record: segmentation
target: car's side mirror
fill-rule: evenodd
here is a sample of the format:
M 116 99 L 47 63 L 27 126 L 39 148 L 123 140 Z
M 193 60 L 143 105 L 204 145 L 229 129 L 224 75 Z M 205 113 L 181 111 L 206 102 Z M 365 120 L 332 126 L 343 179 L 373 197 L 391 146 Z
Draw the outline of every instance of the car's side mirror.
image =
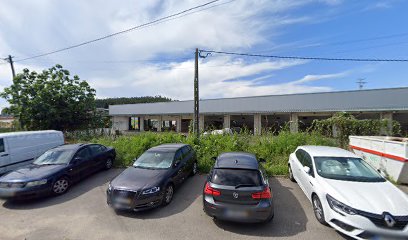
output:
M 178 160 L 174 162 L 173 167 L 177 167 L 180 163 L 180 160 Z
M 216 157 L 212 157 L 211 160 L 215 162 L 217 158 Z
M 75 164 L 73 165 L 77 164 L 83 160 L 81 157 L 76 157 L 72 160 L 72 164 Z
M 263 158 L 259 158 L 259 162 L 261 163 L 265 163 L 267 161 Z
M 382 171 L 380 170 L 382 169 L 377 169 L 377 171 L 383 178 L 387 178 L 386 174 Z
M 304 166 L 303 169 L 307 174 L 310 174 L 311 170 L 308 166 Z

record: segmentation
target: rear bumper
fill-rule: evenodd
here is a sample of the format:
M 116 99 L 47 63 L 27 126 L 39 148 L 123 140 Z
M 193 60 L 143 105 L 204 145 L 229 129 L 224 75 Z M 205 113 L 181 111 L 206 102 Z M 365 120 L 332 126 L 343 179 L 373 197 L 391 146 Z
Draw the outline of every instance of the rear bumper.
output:
M 222 220 L 237 222 L 251 223 L 264 222 L 269 220 L 274 217 L 274 213 L 273 200 L 262 200 L 256 205 L 247 205 L 227 204 L 223 203 L 215 202 L 212 196 L 207 195 L 203 195 L 203 209 L 206 214 L 212 217 Z
M 46 185 L 27 188 L 0 188 L 0 198 L 3 199 L 25 199 L 34 198 L 47 195 L 51 193 L 51 188 L 48 184 L 44 184 Z
M 113 196 L 112 192 L 107 191 L 107 203 L 108 205 L 116 210 L 133 211 L 137 212 L 139 211 L 143 211 L 158 207 L 162 204 L 163 194 L 161 193 L 155 194 L 150 195 L 152 196 L 147 196 L 139 197 L 139 195 L 136 195 L 132 200 L 131 198 L 129 203 L 125 203 L 117 201 Z

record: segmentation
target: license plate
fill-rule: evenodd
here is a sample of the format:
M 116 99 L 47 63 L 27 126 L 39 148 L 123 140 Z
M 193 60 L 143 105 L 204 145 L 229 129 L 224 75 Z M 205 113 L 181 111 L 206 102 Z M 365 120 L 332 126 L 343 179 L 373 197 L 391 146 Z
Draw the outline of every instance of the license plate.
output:
M 127 198 L 116 198 L 115 201 L 116 203 L 121 204 L 129 204 L 131 203 L 131 199 Z
M 243 218 L 248 216 L 248 213 L 246 211 L 238 210 L 227 210 L 225 213 L 225 214 L 227 217 L 236 218 Z

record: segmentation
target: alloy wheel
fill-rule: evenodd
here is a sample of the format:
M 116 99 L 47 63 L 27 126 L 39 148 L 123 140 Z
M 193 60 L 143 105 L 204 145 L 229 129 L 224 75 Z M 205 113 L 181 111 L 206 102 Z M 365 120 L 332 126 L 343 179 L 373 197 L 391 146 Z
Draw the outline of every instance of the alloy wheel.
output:
M 54 183 L 53 188 L 53 192 L 57 194 L 61 194 L 67 191 L 68 187 L 69 187 L 69 183 L 67 179 L 63 178 L 62 178 L 58 180 Z
M 106 169 L 110 169 L 111 168 L 113 164 L 112 159 L 107 159 L 105 167 Z
M 194 162 L 193 167 L 192 175 L 193 174 L 194 176 L 197 172 L 198 167 L 197 166 L 197 162 Z
M 292 182 L 296 182 L 294 178 L 292 170 L 290 164 L 288 167 L 289 174 L 289 178 Z
M 320 223 L 325 225 L 326 223 L 324 217 L 324 213 L 323 208 L 319 199 L 317 196 L 313 196 L 313 201 L 312 199 L 313 205 L 313 210 L 316 218 Z
M 165 203 L 166 205 L 170 203 L 172 200 L 173 195 L 174 191 L 173 187 L 174 186 L 170 185 L 166 188 L 165 197 Z

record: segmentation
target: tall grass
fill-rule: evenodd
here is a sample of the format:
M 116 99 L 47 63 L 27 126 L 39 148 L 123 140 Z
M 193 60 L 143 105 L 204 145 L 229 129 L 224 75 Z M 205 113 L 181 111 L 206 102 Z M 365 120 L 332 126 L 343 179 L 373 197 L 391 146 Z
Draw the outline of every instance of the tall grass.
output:
M 289 154 L 295 150 L 298 145 L 320 145 L 337 146 L 336 140 L 324 137 L 316 133 L 296 133 L 282 132 L 276 136 L 270 134 L 266 134 L 259 136 L 255 136 L 248 134 L 220 135 L 214 135 L 202 136 L 199 142 L 192 136 L 186 137 L 180 134 L 174 133 L 153 133 L 147 132 L 131 136 L 105 137 L 94 138 L 90 141 L 114 147 L 117 152 L 117 157 L 116 166 L 121 167 L 129 166 L 134 162 L 135 158 L 139 157 L 143 152 L 152 147 L 165 143 L 186 143 L 192 145 L 197 154 L 200 172 L 208 172 L 214 164 L 211 158 L 218 155 L 223 152 L 234 151 L 241 151 L 253 153 L 259 158 L 263 158 L 267 161 L 264 165 L 269 175 L 286 175 L 288 171 L 287 164 Z

